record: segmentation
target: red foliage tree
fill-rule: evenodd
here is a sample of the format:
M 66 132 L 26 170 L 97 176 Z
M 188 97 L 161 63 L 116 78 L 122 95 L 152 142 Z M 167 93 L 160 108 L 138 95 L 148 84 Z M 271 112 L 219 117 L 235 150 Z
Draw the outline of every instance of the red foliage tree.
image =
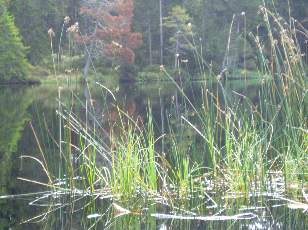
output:
M 89 44 L 93 42 L 102 42 L 103 44 L 99 50 L 107 56 L 119 60 L 123 63 L 133 64 L 135 60 L 135 54 L 133 50 L 142 45 L 142 35 L 139 33 L 132 32 L 132 24 L 134 13 L 134 0 L 114 0 L 112 3 L 106 4 L 102 7 L 86 6 L 80 9 L 81 14 L 91 17 L 95 22 L 95 28 L 91 35 L 84 36 L 76 35 L 75 39 L 79 43 L 84 43 Z

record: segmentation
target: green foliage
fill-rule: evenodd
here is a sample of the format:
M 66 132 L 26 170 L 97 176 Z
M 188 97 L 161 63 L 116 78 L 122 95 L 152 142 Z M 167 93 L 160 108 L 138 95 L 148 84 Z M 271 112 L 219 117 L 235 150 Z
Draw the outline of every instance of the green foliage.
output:
M 142 47 L 137 50 L 136 54 L 137 60 L 136 58 L 136 63 L 140 66 L 150 65 L 158 62 L 159 58 L 159 41 L 158 43 L 159 37 L 159 1 L 147 0 L 135 0 L 135 10 L 134 23 L 133 21 L 134 27 L 134 31 L 142 32 L 143 36 L 143 43 Z
M 8 169 L 11 165 L 12 156 L 17 150 L 17 144 L 21 137 L 21 134 L 25 126 L 26 121 L 29 119 L 27 109 L 31 103 L 33 99 L 28 96 L 24 96 L 25 92 L 25 89 L 20 89 L 18 93 L 13 93 L 13 89 L 3 89 L 3 87 L 0 91 L 0 99 L 1 97 L 0 106 L 1 107 L 0 114 L 1 118 L 0 123 L 0 157 L 1 161 L 0 174 L 0 183 L 2 184 L 4 180 L 8 178 L 7 174 L 10 173 Z M 0 194 L 3 193 L 0 189 Z
M 77 0 L 29 0 L 26 1 L 14 0 L 9 1 L 9 11 L 15 16 L 16 24 L 20 30 L 24 44 L 30 49 L 27 56 L 31 64 L 41 64 L 41 60 L 45 57 L 50 54 L 50 46 L 47 32 L 49 28 L 53 28 L 56 34 L 56 37 L 54 47 L 58 47 L 57 45 L 61 32 L 64 16 L 69 15 L 74 20 L 76 20 L 78 16 L 78 10 L 76 13 L 76 7 L 79 8 L 79 1 Z
M 191 25 L 192 19 L 189 15 L 187 11 L 184 7 L 178 5 L 174 7 L 173 7 L 171 11 L 167 17 L 165 17 L 164 26 L 169 29 L 174 33 L 178 31 L 186 35 L 187 34 L 191 34 Z M 171 38 L 170 41 L 175 40 Z
M 267 6 L 276 11 L 283 17 L 288 18 L 289 14 L 303 24 L 307 26 L 307 1 L 303 0 L 294 1 L 280 0 L 275 1 L 269 0 L 253 0 L 249 1 L 243 0 L 174 0 L 172 1 L 162 1 L 164 22 L 163 31 L 164 62 L 171 67 L 176 66 L 175 53 L 185 54 L 184 60 L 189 60 L 187 67 L 191 72 L 197 73 L 196 69 L 200 68 L 200 63 L 191 51 L 193 46 L 199 53 L 200 57 L 208 63 L 212 63 L 211 70 L 220 71 L 225 56 L 232 17 L 236 14 L 233 39 L 230 44 L 237 49 L 235 55 L 237 66 L 234 68 L 256 70 L 256 49 L 248 35 L 250 31 L 267 34 L 264 24 L 258 15 L 259 7 L 264 1 Z M 45 65 L 44 59 L 50 59 L 50 45 L 47 30 L 52 27 L 56 35 L 53 41 L 54 53 L 58 52 L 61 33 L 63 31 L 61 51 L 65 53 L 65 49 L 72 51 L 65 35 L 66 26 L 62 28 L 64 16 L 70 16 L 72 23 L 78 21 L 81 29 L 90 25 L 87 19 L 79 16 L 80 7 L 87 5 L 79 0 L 29 0 L 25 1 L 15 0 L 1 0 L 8 8 L 10 13 L 15 17 L 15 23 L 22 36 L 22 41 L 28 50 L 27 55 L 28 61 L 34 65 Z M 143 34 L 143 45 L 136 50 L 136 63 L 139 68 L 159 63 L 160 53 L 159 1 L 147 0 L 135 0 L 133 30 Z M 298 34 L 299 45 L 305 50 L 305 36 Z M 81 52 L 80 47 L 74 47 L 74 55 Z M 76 63 L 81 70 L 84 60 Z M 193 42 L 191 34 L 195 37 Z M 190 22 L 192 27 L 187 27 Z
M 160 70 L 160 66 L 158 65 L 149 65 L 140 72 L 138 72 L 137 79 L 139 81 L 162 81 L 166 80 L 166 76 Z
M 203 59 L 212 64 L 213 70 L 220 71 L 226 51 L 231 22 L 234 14 L 236 16 L 232 38 L 231 45 L 236 47 L 238 51 L 235 55 L 238 64 L 237 68 L 245 68 L 252 70 L 256 70 L 256 49 L 249 40 L 248 35 L 251 31 L 256 32 L 259 25 L 260 31 L 264 24 L 258 14 L 259 6 L 263 4 L 263 0 L 253 0 L 249 1 L 243 0 L 195 0 L 175 1 L 163 1 L 163 10 L 165 18 L 163 35 L 165 44 L 170 43 L 164 46 L 164 54 L 173 54 L 164 57 L 166 63 L 173 65 L 176 36 L 176 31 L 188 32 L 185 27 L 189 21 L 192 23 L 196 42 L 195 46 L 200 53 L 201 45 L 203 50 L 201 55 Z M 139 50 L 137 63 L 143 66 L 149 63 L 150 56 L 148 51 L 152 48 L 153 64 L 158 64 L 159 46 L 159 10 L 158 1 L 140 1 L 136 0 L 136 14 L 134 26 L 137 30 L 143 32 L 144 42 L 144 46 Z M 298 1 L 290 1 L 290 10 L 291 16 L 296 18 L 301 22 L 305 22 L 305 18 L 307 14 L 307 1 L 302 0 Z M 283 0 L 275 1 L 269 0 L 265 0 L 266 5 L 276 10 L 285 18 L 289 18 L 288 0 Z M 188 56 L 190 63 L 196 62 L 196 58 Z M 304 38 L 298 35 L 303 47 Z M 195 63 L 189 66 L 190 70 L 195 69 Z
M 26 76 L 28 65 L 26 60 L 25 55 L 26 50 L 22 43 L 18 30 L 14 24 L 14 19 L 8 12 L 4 4 L 1 4 L 2 1 L 0 1 L 0 70 L 1 68 L 0 77 L 0 81 L 7 81 L 13 79 L 22 79 Z
M 116 151 L 113 152 L 112 159 L 112 173 L 111 184 L 112 192 L 117 195 L 122 195 L 124 199 L 129 199 L 136 194 L 138 190 L 145 193 L 149 192 L 156 193 L 158 180 L 157 158 L 155 148 L 155 140 L 151 114 L 150 112 L 149 117 L 149 121 L 146 133 L 140 132 L 139 128 L 134 124 L 128 124 L 128 128 L 123 126 L 123 136 L 118 137 L 119 141 L 115 141 Z
M 181 6 L 177 5 L 172 8 L 167 17 L 165 17 L 164 21 L 164 25 L 168 32 L 169 41 L 170 45 L 174 47 L 174 48 L 173 52 L 180 53 L 184 53 L 184 55 L 187 51 L 192 50 L 192 45 L 191 38 L 193 34 L 192 29 L 192 19 L 185 8 Z
M 25 128 L 26 124 L 29 119 L 29 115 L 27 110 L 32 102 L 33 96 L 31 93 L 23 88 L 17 90 L 12 88 L 0 88 L 0 118 L 1 116 L 0 125 L 0 195 L 12 194 L 16 187 L 17 181 L 14 176 L 18 170 L 18 164 L 15 163 L 18 156 L 17 149 L 18 144 L 22 136 L 22 133 Z M 0 229 L 8 229 L 15 221 L 16 210 L 20 211 L 22 208 L 17 208 L 15 204 L 9 200 L 0 199 Z

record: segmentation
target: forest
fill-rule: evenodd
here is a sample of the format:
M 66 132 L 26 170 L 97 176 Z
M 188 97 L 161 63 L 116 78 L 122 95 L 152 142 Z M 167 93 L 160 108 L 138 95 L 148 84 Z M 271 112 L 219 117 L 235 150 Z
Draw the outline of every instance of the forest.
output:
M 218 74 L 224 68 L 226 56 L 232 60 L 227 64 L 231 72 L 237 69 L 257 70 L 258 63 L 253 35 L 266 36 L 267 31 L 259 11 L 263 0 L 171 0 L 156 1 L 150 0 L 110 1 L 54 0 L 31 0 L 27 1 L 11 0 L 1 0 L 1 73 L 2 81 L 13 78 L 21 79 L 31 72 L 43 75 L 53 73 L 52 55 L 56 55 L 57 63 L 63 58 L 63 64 L 59 71 L 63 72 L 74 69 L 84 75 L 88 75 L 86 70 L 89 65 L 88 54 L 92 57 L 98 72 L 103 73 L 116 72 L 121 75 L 134 75 L 129 78 L 148 80 L 155 77 L 152 72 L 159 72 L 159 66 L 164 65 L 174 72 L 179 64 L 185 70 L 196 75 L 198 71 L 197 65 L 194 55 L 194 49 L 202 49 L 202 58 L 212 66 L 206 68 L 207 72 L 211 69 Z M 290 1 L 284 0 L 271 1 L 267 0 L 265 4 L 285 18 L 291 16 L 297 19 L 306 29 L 308 22 L 307 2 L 303 0 Z M 299 42 L 303 49 L 307 49 L 307 38 L 298 33 Z M 230 36 L 230 52 L 226 53 L 228 42 Z M 74 32 L 74 25 L 78 26 Z M 232 19 L 234 20 L 231 28 Z

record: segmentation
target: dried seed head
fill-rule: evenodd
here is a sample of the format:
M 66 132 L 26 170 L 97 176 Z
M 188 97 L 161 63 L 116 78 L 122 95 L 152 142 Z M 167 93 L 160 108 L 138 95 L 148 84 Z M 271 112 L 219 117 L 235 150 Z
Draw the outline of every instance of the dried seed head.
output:
M 79 31 L 79 24 L 77 21 L 74 25 L 70 26 L 67 30 L 67 32 L 72 33 L 78 33 Z
M 48 32 L 47 32 L 50 37 L 50 38 L 55 37 L 55 33 L 52 28 L 49 28 Z
M 117 42 L 113 41 L 112 40 L 112 45 L 116 48 L 123 48 L 123 46 Z
M 182 59 L 181 62 L 184 63 L 188 63 L 188 59 Z
M 165 71 L 165 69 L 164 65 L 160 65 L 160 70 L 161 72 Z
M 71 19 L 69 18 L 71 17 L 67 16 L 64 18 L 64 24 L 68 25 L 69 24 Z
M 192 31 L 192 23 L 188 23 L 187 25 L 187 29 L 188 31 Z

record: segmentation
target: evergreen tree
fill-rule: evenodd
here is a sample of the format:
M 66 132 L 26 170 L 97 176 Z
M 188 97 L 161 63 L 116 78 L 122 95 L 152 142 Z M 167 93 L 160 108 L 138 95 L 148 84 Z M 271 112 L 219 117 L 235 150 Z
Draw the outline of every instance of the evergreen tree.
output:
M 50 46 L 47 32 L 49 28 L 53 28 L 56 34 L 54 47 L 58 47 L 58 43 L 60 38 L 63 22 L 65 16 L 69 16 L 73 21 L 77 21 L 79 15 L 78 13 L 80 5 L 80 0 L 29 0 L 25 1 L 15 0 L 9 0 L 9 10 L 15 17 L 15 22 L 20 31 L 24 43 L 29 49 L 27 57 L 31 64 L 35 65 L 40 64 L 44 57 L 50 55 Z M 65 41 L 61 42 L 65 44 Z
M 170 47 L 168 49 L 174 56 L 175 60 L 174 61 L 174 68 L 177 68 L 179 64 L 179 58 L 188 55 L 192 50 L 192 44 L 191 39 L 193 34 L 192 29 L 192 19 L 183 6 L 177 5 L 172 8 L 168 16 L 164 18 L 164 27 L 168 29 L 168 33 L 165 33 L 168 35 Z
M 133 24 L 135 32 L 136 31 L 143 34 L 143 45 L 136 51 L 137 57 L 137 63 L 139 66 L 143 66 L 155 64 L 159 64 L 160 54 L 159 50 L 160 48 L 160 33 L 159 22 L 160 24 L 159 15 L 159 1 L 147 0 L 135 0 L 134 20 Z
M 25 57 L 26 50 L 24 46 L 21 41 L 21 36 L 20 38 L 19 32 L 14 23 L 14 18 L 8 12 L 4 0 L 0 0 L 0 71 L 0 81 L 7 81 L 13 79 L 23 79 L 26 75 L 28 65 L 27 61 Z
M 48 39 L 47 30 L 52 27 L 58 35 L 58 29 L 61 25 L 62 18 L 61 16 L 61 21 L 57 21 L 59 12 L 57 12 L 56 8 L 56 3 L 48 0 L 33 0 L 25 1 L 15 0 L 11 0 L 9 4 L 9 9 L 11 13 L 15 16 L 16 20 L 16 25 L 20 30 L 23 40 L 24 44 L 29 47 L 29 51 L 27 57 L 29 61 L 33 64 L 39 64 L 43 57 L 44 57 L 50 53 L 49 43 Z

